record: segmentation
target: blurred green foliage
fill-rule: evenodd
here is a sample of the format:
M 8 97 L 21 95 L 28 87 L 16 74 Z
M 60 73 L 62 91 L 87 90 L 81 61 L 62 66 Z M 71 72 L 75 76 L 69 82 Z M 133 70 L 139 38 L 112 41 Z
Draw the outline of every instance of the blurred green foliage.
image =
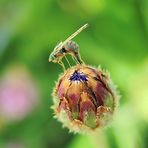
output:
M 29 148 L 83 148 L 126 148 L 148 148 L 148 58 L 148 0 L 113 0 L 109 1 L 105 0 L 43 0 L 27 0 L 23 1 L 15 0 L 0 0 L 0 84 L 4 79 L 5 75 L 9 72 L 10 67 L 19 65 L 26 68 L 38 89 L 37 93 L 39 102 L 36 108 L 20 121 L 10 121 L 0 117 L 0 148 L 10 147 Z M 119 108 L 111 127 L 105 129 L 91 135 L 74 135 L 69 133 L 67 129 L 62 128 L 62 125 L 53 118 L 53 112 L 50 108 L 52 101 L 51 93 L 59 74 L 62 72 L 62 69 L 58 64 L 48 63 L 48 56 L 58 42 L 64 40 L 86 22 L 90 23 L 90 27 L 74 39 L 80 46 L 81 55 L 84 61 L 88 64 L 96 66 L 100 65 L 109 71 L 113 80 L 118 86 L 121 96 Z

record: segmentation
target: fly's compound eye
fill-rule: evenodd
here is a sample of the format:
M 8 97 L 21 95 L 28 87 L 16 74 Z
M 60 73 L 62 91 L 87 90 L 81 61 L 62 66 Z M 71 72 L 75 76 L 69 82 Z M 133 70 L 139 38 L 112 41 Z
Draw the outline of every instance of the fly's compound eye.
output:
M 66 53 L 67 52 L 65 48 L 64 47 L 61 49 L 62 53 Z

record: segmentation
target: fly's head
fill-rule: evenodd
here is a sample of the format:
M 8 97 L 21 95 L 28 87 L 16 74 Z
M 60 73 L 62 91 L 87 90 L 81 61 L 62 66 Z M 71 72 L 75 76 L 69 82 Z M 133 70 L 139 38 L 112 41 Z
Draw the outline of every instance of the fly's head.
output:
M 63 42 L 60 42 L 54 49 L 49 56 L 49 62 L 53 62 L 56 63 L 60 62 L 63 57 L 64 57 L 65 49 L 63 45 Z

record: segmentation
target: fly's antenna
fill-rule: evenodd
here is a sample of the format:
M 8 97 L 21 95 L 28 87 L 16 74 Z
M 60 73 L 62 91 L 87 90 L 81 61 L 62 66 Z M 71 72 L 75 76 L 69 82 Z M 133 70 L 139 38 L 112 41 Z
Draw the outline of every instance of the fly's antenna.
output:
M 70 36 L 63 42 L 63 45 L 74 38 L 76 36 L 85 29 L 89 26 L 88 23 L 84 25 L 75 32 Z

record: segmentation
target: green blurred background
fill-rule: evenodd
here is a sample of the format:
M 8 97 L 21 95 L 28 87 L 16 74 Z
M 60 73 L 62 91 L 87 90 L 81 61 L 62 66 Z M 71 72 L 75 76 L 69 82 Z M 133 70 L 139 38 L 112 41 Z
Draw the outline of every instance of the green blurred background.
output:
M 148 148 L 148 1 L 146 0 L 54 0 L 1 0 L 0 3 L 0 148 L 92 148 Z M 62 128 L 62 124 L 57 121 L 53 118 L 53 112 L 50 108 L 52 101 L 51 93 L 58 77 L 62 70 L 60 66 L 56 64 L 47 62 L 49 55 L 57 43 L 65 39 L 85 23 L 89 23 L 90 27 L 80 34 L 74 39 L 80 46 L 80 50 L 82 58 L 87 64 L 96 66 L 100 65 L 109 71 L 113 81 L 117 84 L 121 94 L 119 109 L 111 126 L 97 133 L 87 135 L 71 134 L 66 128 Z

